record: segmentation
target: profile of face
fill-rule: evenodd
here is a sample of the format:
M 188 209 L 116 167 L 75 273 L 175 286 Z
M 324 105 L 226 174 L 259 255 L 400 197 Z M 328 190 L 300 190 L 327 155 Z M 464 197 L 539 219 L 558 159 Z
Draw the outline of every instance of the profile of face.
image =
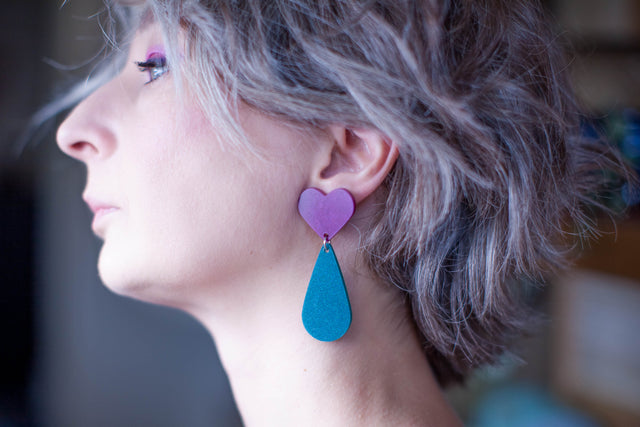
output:
M 59 128 L 57 139 L 61 150 L 84 163 L 87 168 L 87 182 L 83 197 L 94 214 L 92 229 L 104 241 L 99 260 L 99 272 L 104 283 L 116 292 L 155 302 L 178 306 L 192 303 L 219 284 L 245 283 L 290 256 L 287 240 L 305 225 L 298 216 L 296 205 L 300 191 L 307 186 L 309 163 L 314 156 L 314 145 L 305 142 L 300 132 L 246 107 L 240 107 L 239 120 L 249 139 L 263 155 L 264 159 L 229 148 L 218 142 L 218 133 L 189 94 L 189 82 L 178 92 L 164 56 L 160 31 L 156 24 L 150 24 L 138 32 L 132 42 L 128 60 L 119 74 L 79 104 Z

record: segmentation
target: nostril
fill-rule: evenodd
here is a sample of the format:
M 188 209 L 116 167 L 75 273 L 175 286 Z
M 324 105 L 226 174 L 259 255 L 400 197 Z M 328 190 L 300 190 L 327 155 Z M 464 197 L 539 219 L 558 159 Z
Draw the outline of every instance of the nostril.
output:
M 65 152 L 69 155 L 76 158 L 83 159 L 89 156 L 97 154 L 98 152 L 97 148 L 92 144 L 84 141 L 80 141 L 67 145 Z

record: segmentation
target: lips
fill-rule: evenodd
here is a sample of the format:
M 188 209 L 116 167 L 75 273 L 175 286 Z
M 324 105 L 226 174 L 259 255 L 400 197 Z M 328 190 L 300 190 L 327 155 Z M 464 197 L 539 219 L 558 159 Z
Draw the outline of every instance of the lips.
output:
M 96 234 L 101 235 L 102 231 L 102 227 L 100 225 L 104 222 L 103 219 L 120 210 L 115 204 L 97 199 L 89 196 L 82 197 L 86 203 L 91 211 L 94 215 L 92 225 L 92 229 Z

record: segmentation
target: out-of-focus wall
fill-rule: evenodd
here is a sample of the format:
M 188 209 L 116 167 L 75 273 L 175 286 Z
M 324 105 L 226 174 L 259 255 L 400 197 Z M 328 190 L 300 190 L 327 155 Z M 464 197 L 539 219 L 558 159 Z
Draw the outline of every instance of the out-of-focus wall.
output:
M 640 2 L 636 0 L 551 0 L 551 4 L 563 33 L 578 51 L 571 65 L 575 88 L 582 101 L 591 109 L 601 113 L 613 110 L 632 107 L 640 108 Z
M 47 30 L 43 23 L 44 17 L 35 1 L 5 1 L 0 16 L 0 425 L 29 425 L 29 396 L 28 383 L 31 378 L 35 346 L 34 327 L 35 310 L 33 304 L 35 293 L 33 263 L 34 237 L 34 211 L 35 207 L 33 171 L 36 160 L 32 155 L 19 155 L 18 140 L 46 84 L 37 63 L 31 59 L 41 56 L 42 46 L 39 42 Z

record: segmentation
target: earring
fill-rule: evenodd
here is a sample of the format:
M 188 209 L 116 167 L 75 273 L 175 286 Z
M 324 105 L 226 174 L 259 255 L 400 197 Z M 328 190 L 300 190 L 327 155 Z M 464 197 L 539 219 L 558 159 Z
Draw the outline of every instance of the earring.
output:
M 337 189 L 326 195 L 316 188 L 309 188 L 304 190 L 299 199 L 298 206 L 299 213 L 308 224 L 323 240 L 322 246 L 314 267 L 304 301 L 302 312 L 302 319 L 304 327 L 311 336 L 321 341 L 336 341 L 346 333 L 350 326 L 352 317 L 350 304 L 342 273 L 330 242 L 333 237 L 340 231 L 353 215 L 355 208 L 355 202 L 351 194 L 345 189 Z

